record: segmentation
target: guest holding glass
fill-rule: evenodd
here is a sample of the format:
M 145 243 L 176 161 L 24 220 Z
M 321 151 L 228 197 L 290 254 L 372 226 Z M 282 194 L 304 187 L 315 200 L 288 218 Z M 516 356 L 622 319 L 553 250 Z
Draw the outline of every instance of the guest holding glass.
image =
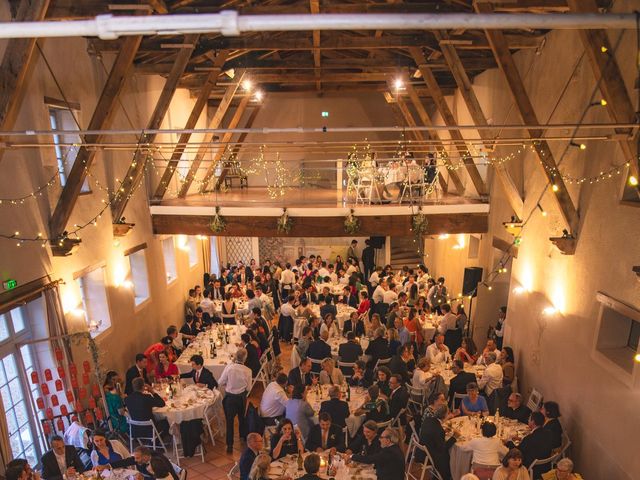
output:
M 275 433 L 271 438 L 271 455 L 274 460 L 290 455 L 295 455 L 304 452 L 304 448 L 300 431 L 295 429 L 291 419 L 283 419 L 278 426 Z

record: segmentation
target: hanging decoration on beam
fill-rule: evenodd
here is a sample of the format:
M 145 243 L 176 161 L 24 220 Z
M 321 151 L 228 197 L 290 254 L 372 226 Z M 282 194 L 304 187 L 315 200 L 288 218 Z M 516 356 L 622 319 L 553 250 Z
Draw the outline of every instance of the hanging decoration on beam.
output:
M 358 218 L 354 214 L 354 210 L 350 208 L 350 212 L 345 218 L 344 225 L 344 229 L 347 234 L 353 235 L 359 232 L 360 228 L 360 222 Z
M 285 207 L 283 210 L 283 214 L 279 217 L 276 225 L 278 233 L 285 234 L 289 234 L 291 230 L 293 223 L 292 219 L 289 216 Z
M 220 216 L 220 207 L 216 205 L 215 210 L 215 215 L 211 222 L 209 226 L 212 232 L 216 233 L 220 233 L 224 231 L 226 227 L 227 222 L 221 214 Z

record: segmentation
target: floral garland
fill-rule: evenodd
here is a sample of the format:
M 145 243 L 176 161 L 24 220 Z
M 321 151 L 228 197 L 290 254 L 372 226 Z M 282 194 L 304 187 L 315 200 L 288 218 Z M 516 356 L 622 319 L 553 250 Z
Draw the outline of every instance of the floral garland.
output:
M 88 331 L 84 331 L 82 332 L 77 332 L 69 334 L 66 339 L 68 346 L 72 345 L 79 346 L 83 341 L 87 341 L 87 349 L 91 356 L 92 361 L 94 365 L 96 375 L 100 384 L 104 381 L 105 377 L 100 360 L 100 353 L 97 344 Z
M 282 215 L 278 219 L 276 227 L 277 227 L 277 232 L 283 234 L 289 234 L 291 230 L 293 223 L 292 219 L 289 216 L 285 208 Z
M 358 218 L 354 215 L 354 211 L 355 210 L 351 209 L 349 214 L 345 218 L 344 224 L 344 228 L 345 232 L 352 235 L 357 233 L 360 228 L 360 222 Z
M 209 226 L 211 230 L 215 233 L 220 233 L 224 231 L 226 227 L 226 222 L 223 216 L 219 215 L 220 207 L 216 207 L 215 211 L 216 213 Z

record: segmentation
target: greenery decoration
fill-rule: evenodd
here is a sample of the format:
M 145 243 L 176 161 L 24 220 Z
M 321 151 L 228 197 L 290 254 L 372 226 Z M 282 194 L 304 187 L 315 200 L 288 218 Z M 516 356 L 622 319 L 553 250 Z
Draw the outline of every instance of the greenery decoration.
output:
M 351 235 L 355 234 L 359 231 L 360 227 L 360 222 L 358 218 L 354 215 L 354 211 L 352 208 L 349 213 L 346 217 L 344 223 L 344 228 L 346 233 Z
M 413 232 L 416 237 L 420 237 L 428 232 L 428 217 L 420 211 L 418 213 L 412 216 L 412 228 Z
M 226 227 L 226 221 L 223 216 L 219 215 L 220 207 L 216 207 L 215 211 L 216 213 L 209 226 L 211 230 L 215 233 L 220 233 L 224 231 Z
M 289 234 L 291 230 L 293 222 L 289 216 L 285 208 L 282 215 L 278 218 L 277 225 L 277 229 L 278 233 L 285 234 Z

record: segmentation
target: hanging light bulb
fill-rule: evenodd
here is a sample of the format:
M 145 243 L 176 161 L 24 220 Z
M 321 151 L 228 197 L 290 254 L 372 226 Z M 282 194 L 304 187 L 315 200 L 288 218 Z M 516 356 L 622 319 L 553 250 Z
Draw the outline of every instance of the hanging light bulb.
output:
M 552 187 L 553 192 L 558 192 L 559 190 L 559 188 L 557 184 L 553 184 Z
M 638 179 L 635 176 L 631 175 L 628 181 L 631 186 L 637 186 L 639 183 Z

